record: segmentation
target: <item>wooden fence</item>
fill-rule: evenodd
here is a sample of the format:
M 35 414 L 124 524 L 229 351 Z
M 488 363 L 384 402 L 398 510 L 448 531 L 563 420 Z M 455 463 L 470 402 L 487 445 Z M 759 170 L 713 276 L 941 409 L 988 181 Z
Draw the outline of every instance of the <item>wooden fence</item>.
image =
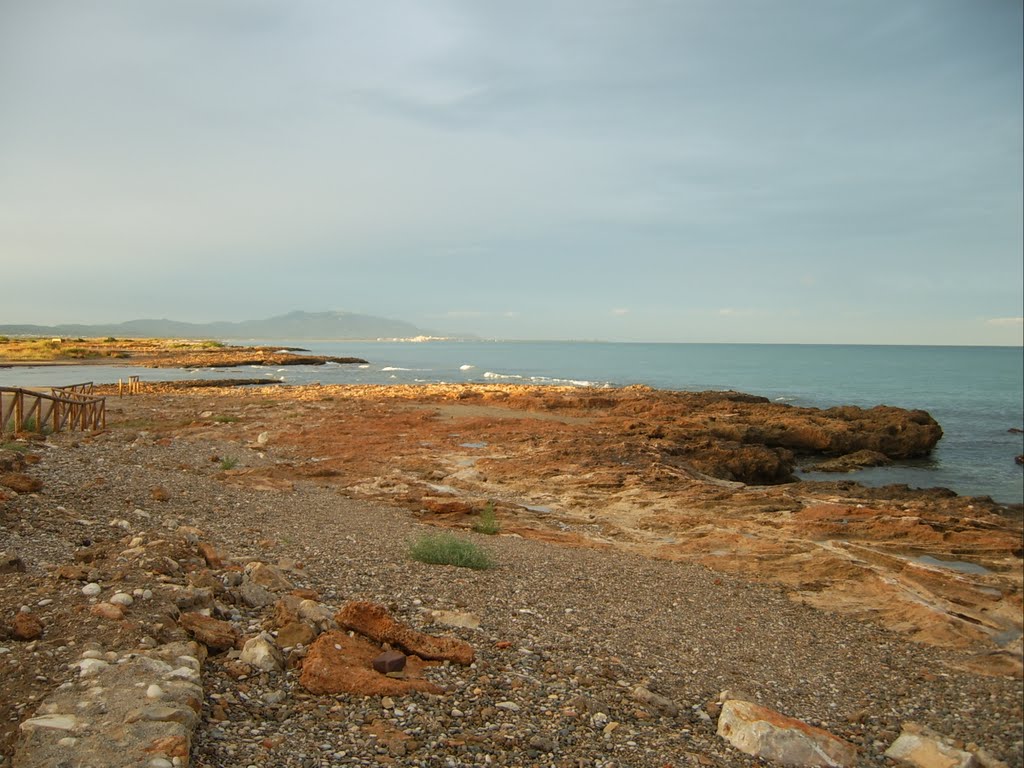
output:
M 93 383 L 87 383 L 52 388 L 49 394 L 33 390 L 0 386 L 0 433 L 15 432 L 56 432 L 64 430 L 102 430 L 106 426 L 105 398 L 92 395 Z

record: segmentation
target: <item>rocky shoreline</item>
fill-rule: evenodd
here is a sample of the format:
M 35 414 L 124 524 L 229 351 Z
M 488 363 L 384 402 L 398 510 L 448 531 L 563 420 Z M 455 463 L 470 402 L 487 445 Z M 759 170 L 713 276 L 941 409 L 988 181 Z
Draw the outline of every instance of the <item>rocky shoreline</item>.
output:
M 744 700 L 824 730 L 857 750 L 843 765 L 896 765 L 892 745 L 939 732 L 984 765 L 1022 765 L 1021 680 L 1013 675 L 1013 647 L 948 630 L 946 647 L 910 642 L 913 632 L 814 607 L 807 594 L 829 597 L 837 588 L 810 590 L 746 566 L 774 567 L 801 556 L 799 543 L 813 527 L 819 540 L 881 560 L 882 549 L 863 542 L 884 517 L 878 498 L 844 496 L 840 502 L 794 496 L 791 486 L 743 486 L 708 474 L 689 495 L 648 476 L 653 490 L 694 514 L 697 499 L 718 495 L 711 510 L 723 522 L 754 506 L 740 530 L 771 513 L 791 552 L 740 549 L 732 567 L 712 548 L 672 558 L 619 515 L 597 524 L 551 506 L 547 512 L 511 505 L 521 482 L 562 487 L 533 451 L 534 472 L 524 473 L 516 450 L 525 443 L 552 452 L 563 439 L 576 439 L 578 471 L 559 453 L 560 468 L 606 499 L 631 490 L 628 472 L 666 471 L 638 461 L 602 404 L 517 407 L 534 395 L 517 389 L 490 400 L 426 391 L 412 397 L 309 388 L 305 392 L 207 390 L 111 400 L 109 430 L 96 436 L 58 435 L 25 447 L 36 462 L 7 468 L 42 484 L 7 493 L 0 510 L 2 548 L 19 561 L 0 574 L 1 666 L 10 685 L 0 707 L 6 764 L 33 765 L 25 751 L 11 764 L 15 743 L 24 750 L 46 726 L 18 726 L 37 717 L 61 717 L 60 691 L 117 689 L 83 669 L 125 669 L 137 656 L 174 652 L 166 670 L 153 662 L 145 689 L 165 687 L 196 636 L 187 615 L 208 613 L 237 633 L 228 647 L 196 648 L 202 693 L 187 751 L 177 741 L 147 758 L 151 765 L 245 766 L 410 765 L 635 766 L 764 764 L 721 735 L 723 710 L 731 732 Z M 387 694 L 313 693 L 301 680 L 313 640 L 349 605 L 360 600 L 380 605 L 409 629 L 458 638 L 474 650 L 473 663 L 429 665 L 420 672 L 440 693 Z M 998 593 L 1012 619 L 1020 555 L 999 549 L 1020 527 L 979 501 L 906 495 L 898 503 L 905 536 L 924 524 L 936 540 L 961 550 L 973 539 L 970 557 L 992 567 L 968 580 L 977 589 Z M 412 562 L 405 549 L 429 522 L 464 529 L 499 562 L 493 571 L 476 571 Z M 73 750 L 114 721 L 102 704 L 53 741 Z M 482 499 L 499 489 L 500 536 L 484 537 L 467 531 Z M 957 573 L 903 565 L 932 597 L 958 583 Z M 174 728 L 188 721 L 173 705 L 149 701 L 134 710 Z M 244 647 L 261 637 L 281 654 L 265 668 Z M 18 640 L 14 623 L 33 625 L 39 636 Z M 313 619 L 299 615 L 302 599 L 319 607 Z M 253 575 L 259 563 L 284 581 Z M 846 569 L 847 585 L 860 589 L 859 573 Z M 626 467 L 627 477 L 611 485 L 608 473 Z M 697 544 L 672 530 L 676 546 Z M 788 497 L 791 508 L 766 511 Z M 487 478 L 459 476 L 469 468 Z M 606 512 L 588 503 L 585 515 Z

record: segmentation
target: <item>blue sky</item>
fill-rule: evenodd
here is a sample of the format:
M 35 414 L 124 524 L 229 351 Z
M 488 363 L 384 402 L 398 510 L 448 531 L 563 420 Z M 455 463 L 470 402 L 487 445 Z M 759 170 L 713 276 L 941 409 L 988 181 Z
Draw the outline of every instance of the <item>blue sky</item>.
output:
M 400 318 L 428 328 L 497 337 L 677 341 L 1020 344 L 1023 336 L 1022 4 L 1016 0 L 734 0 L 557 0 L 553 2 L 250 0 L 0 0 L 0 323 L 102 322 L 154 316 L 193 321 L 260 318 L 289 311 L 339 309 Z

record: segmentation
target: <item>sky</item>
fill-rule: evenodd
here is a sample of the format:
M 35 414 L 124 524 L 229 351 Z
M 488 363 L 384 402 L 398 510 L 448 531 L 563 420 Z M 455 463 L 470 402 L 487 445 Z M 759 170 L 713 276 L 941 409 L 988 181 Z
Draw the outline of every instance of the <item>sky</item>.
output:
M 344 310 L 401 319 L 433 331 L 515 339 L 799 343 L 1020 344 L 1024 341 L 1024 200 L 1022 6 L 1019 0 L 527 0 L 512 3 L 466 0 L 0 0 L 0 323 L 115 322 L 158 317 L 197 322 L 264 318 L 294 310 Z

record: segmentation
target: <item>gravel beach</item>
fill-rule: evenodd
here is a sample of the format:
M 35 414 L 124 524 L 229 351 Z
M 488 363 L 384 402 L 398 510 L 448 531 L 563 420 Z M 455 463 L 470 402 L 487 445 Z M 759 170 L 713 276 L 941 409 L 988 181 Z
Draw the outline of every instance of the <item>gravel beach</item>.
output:
M 77 560 L 75 550 L 121 540 L 151 541 L 185 524 L 236 564 L 258 561 L 282 566 L 296 587 L 312 590 L 334 611 L 353 599 L 380 602 L 399 620 L 431 634 L 454 634 L 473 645 L 477 661 L 468 668 L 447 663 L 426 669 L 426 676 L 446 692 L 398 697 L 311 694 L 300 685 L 295 669 L 303 648 L 288 649 L 287 672 L 240 671 L 235 652 L 211 655 L 203 667 L 203 713 L 192 743 L 191 766 L 599 766 L 605 768 L 766 764 L 737 751 L 715 733 L 720 696 L 724 690 L 818 726 L 858 746 L 861 765 L 893 765 L 883 754 L 908 722 L 920 723 L 982 754 L 992 764 L 1022 765 L 1022 682 L 959 671 L 957 652 L 917 645 L 872 624 L 791 602 L 780 587 L 752 583 L 693 564 L 663 561 L 613 550 L 557 546 L 506 535 L 466 534 L 495 558 L 496 568 L 480 571 L 415 562 L 406 554 L 410 541 L 430 530 L 406 510 L 348 497 L 340 490 L 299 481 L 289 493 L 226 484 L 218 460 L 239 448 L 213 439 L 178 441 L 118 428 L 98 436 L 56 435 L 31 449 L 42 458 L 26 471 L 43 482 L 42 491 L 18 494 L 0 505 L 0 549 L 18 554 L 25 571 L 0 575 L 0 606 L 6 623 L 19 611 L 37 614 L 46 630 L 34 642 L 0 639 L 0 666 L 7 680 L 0 710 L 6 729 L 2 765 L 9 765 L 18 722 L 31 713 L 43 696 L 73 676 L 68 669 L 89 642 L 105 650 L 133 647 L 168 629 L 168 618 L 140 598 L 120 623 L 92 617 L 79 583 L 55 578 L 52 569 Z M 237 603 L 222 611 L 243 634 L 259 633 L 266 611 Z M 175 578 L 122 574 L 119 589 L 152 589 L 158 596 Z M 431 611 L 466 613 L 480 621 L 476 629 L 438 625 Z M 245 458 L 246 466 L 270 465 L 275 459 L 253 449 Z M 656 703 L 644 701 L 637 688 L 656 694 Z

